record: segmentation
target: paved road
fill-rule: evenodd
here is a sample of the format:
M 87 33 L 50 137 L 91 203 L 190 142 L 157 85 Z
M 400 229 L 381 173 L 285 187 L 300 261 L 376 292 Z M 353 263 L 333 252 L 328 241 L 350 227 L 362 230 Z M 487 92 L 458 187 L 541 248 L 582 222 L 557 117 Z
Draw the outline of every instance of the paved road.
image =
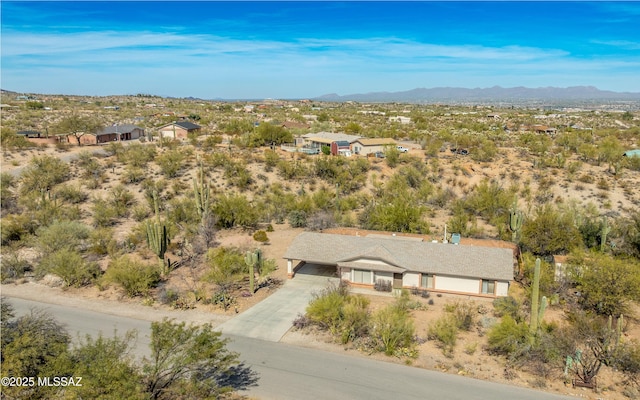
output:
M 338 283 L 338 279 L 327 276 L 322 276 L 322 268 L 307 263 L 301 268 L 293 279 L 287 280 L 283 286 L 276 292 L 254 306 L 216 328 L 229 335 L 241 336 L 275 342 L 279 341 L 292 326 L 292 322 L 299 314 L 304 313 L 313 293 L 324 288 L 331 282 Z
M 498 400 L 503 399 L 536 400 L 566 399 L 570 398 L 522 388 L 483 381 L 359 357 L 345 355 L 237 336 L 230 336 L 229 348 L 240 353 L 240 358 L 257 376 L 257 382 L 240 393 L 266 400 L 298 400 L 302 399 L 327 400 L 341 399 L 368 400 L 387 399 Z M 38 306 L 45 308 L 66 324 L 70 332 L 95 334 L 98 330 L 110 336 L 116 327 L 120 333 L 134 328 L 139 331 L 138 340 L 138 355 L 148 352 L 141 348 L 148 346 L 149 322 L 123 317 L 117 317 L 86 310 L 10 298 L 18 314 L 28 312 L 31 307 Z

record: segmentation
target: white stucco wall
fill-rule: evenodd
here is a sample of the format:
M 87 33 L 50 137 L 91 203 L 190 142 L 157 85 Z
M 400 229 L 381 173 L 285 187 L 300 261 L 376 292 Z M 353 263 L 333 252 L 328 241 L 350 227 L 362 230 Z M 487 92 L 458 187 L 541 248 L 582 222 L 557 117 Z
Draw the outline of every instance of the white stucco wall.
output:
M 435 277 L 435 289 L 440 290 L 478 294 L 480 291 L 480 280 L 476 279 L 444 276 L 439 275 Z
M 420 274 L 418 273 L 406 272 L 403 277 L 403 286 L 406 287 L 419 287 L 420 285 Z
M 342 270 L 341 279 L 344 280 L 351 281 L 351 269 L 347 268 L 346 268 Z
M 508 291 L 509 283 L 507 282 L 502 282 L 498 281 L 496 285 L 496 296 L 508 296 Z

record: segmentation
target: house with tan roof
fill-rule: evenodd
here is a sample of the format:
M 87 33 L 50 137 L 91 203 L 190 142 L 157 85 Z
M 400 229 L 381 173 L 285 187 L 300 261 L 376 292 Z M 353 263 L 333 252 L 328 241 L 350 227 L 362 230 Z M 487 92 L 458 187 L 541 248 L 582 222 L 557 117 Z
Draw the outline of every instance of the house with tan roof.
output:
M 351 149 L 354 154 L 366 155 L 373 154 L 379 152 L 384 152 L 387 147 L 396 147 L 396 141 L 391 138 L 360 138 L 351 143 Z
M 304 232 L 295 238 L 285 253 L 289 277 L 293 278 L 297 268 L 306 263 L 320 265 L 332 271 L 343 280 L 354 286 L 371 287 L 378 281 L 388 281 L 395 289 L 406 288 L 419 288 L 429 291 L 487 297 L 507 296 L 510 283 L 513 279 L 517 264 L 513 249 L 506 248 L 427 242 L 418 237 L 383 235 L 354 236 L 324 233 Z
M 180 139 L 187 139 L 189 133 L 197 133 L 201 130 L 201 126 L 187 121 L 179 121 L 164 125 L 158 128 L 159 133 L 161 138 Z

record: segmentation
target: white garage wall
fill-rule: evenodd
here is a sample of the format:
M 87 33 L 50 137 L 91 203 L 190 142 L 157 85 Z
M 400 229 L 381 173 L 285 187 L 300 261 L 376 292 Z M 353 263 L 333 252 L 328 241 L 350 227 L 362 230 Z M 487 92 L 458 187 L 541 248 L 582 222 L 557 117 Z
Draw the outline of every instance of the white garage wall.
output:
M 435 289 L 440 290 L 478 294 L 480 290 L 480 281 L 477 279 L 463 278 L 443 276 L 439 275 L 435 277 Z
M 418 273 L 406 272 L 403 277 L 403 286 L 406 287 L 419 287 L 420 285 L 420 274 Z
M 351 281 L 352 278 L 351 273 L 351 269 L 347 268 L 345 268 L 342 270 L 341 279 L 344 280 Z

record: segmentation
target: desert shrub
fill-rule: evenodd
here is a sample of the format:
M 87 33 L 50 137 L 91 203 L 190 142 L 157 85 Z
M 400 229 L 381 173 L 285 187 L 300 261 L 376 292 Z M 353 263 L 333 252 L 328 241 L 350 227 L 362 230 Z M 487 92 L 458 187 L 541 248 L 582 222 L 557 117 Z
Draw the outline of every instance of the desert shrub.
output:
M 101 255 L 111 254 L 115 253 L 117 248 L 117 243 L 113 236 L 113 230 L 109 228 L 102 227 L 94 230 L 90 232 L 88 243 L 89 241 L 89 246 L 88 250 L 93 254 L 103 256 Z
M 3 217 L 0 221 L 1 227 L 0 232 L 3 246 L 14 242 L 18 242 L 26 238 L 29 234 L 33 234 L 37 228 L 38 224 L 29 214 L 24 213 L 22 214 L 11 214 Z
M 278 164 L 279 160 L 279 156 L 277 152 L 272 150 L 265 150 L 264 154 L 265 162 L 265 169 L 268 173 L 269 172 Z
M 373 315 L 371 329 L 370 327 L 372 337 L 379 343 L 378 349 L 388 355 L 395 355 L 404 348 L 414 348 L 415 327 L 411 318 L 408 312 L 395 304 L 386 307 L 378 311 Z
M 332 333 L 336 333 L 342 322 L 342 309 L 346 301 L 348 295 L 342 291 L 336 286 L 330 286 L 330 287 L 315 295 L 307 307 L 306 312 L 307 317 L 314 323 L 325 329 L 329 329 Z
M 530 342 L 529 329 L 528 325 L 523 322 L 518 323 L 510 315 L 505 315 L 500 323 L 493 326 L 489 332 L 488 337 L 488 347 L 489 351 L 495 354 L 508 355 L 521 351 L 523 347 L 528 346 Z
M 58 187 L 55 191 L 56 198 L 68 203 L 73 204 L 77 204 L 85 202 L 88 198 L 88 194 L 86 193 L 79 187 L 72 186 L 67 184 L 63 184 Z
M 156 158 L 156 161 L 160 168 L 162 174 L 169 178 L 176 177 L 180 172 L 183 166 L 183 162 L 186 156 L 181 152 L 177 150 L 168 150 Z
M 219 286 L 223 292 L 227 290 L 229 285 L 238 279 L 238 275 L 249 270 L 244 261 L 244 255 L 238 248 L 224 247 L 215 248 L 209 249 L 206 255 L 206 262 L 209 268 L 202 278 L 204 281 L 211 282 Z
M 494 315 L 497 317 L 502 317 L 506 315 L 510 316 L 512 318 L 517 322 L 522 322 L 524 317 L 521 311 L 521 305 L 512 295 L 507 297 L 501 297 L 497 298 L 493 301 L 494 311 Z
M 474 324 L 478 309 L 474 302 L 467 302 L 459 301 L 457 302 L 448 304 L 445 306 L 445 310 L 453 315 L 458 329 L 466 331 L 470 331 Z
M 341 343 L 345 344 L 357 338 L 365 336 L 369 329 L 369 321 L 370 317 L 368 309 L 369 300 L 363 296 L 359 295 L 347 297 L 347 302 L 343 305 L 342 314 L 342 319 L 340 329 L 340 337 Z
M 86 262 L 78 252 L 68 248 L 64 248 L 53 253 L 46 255 L 41 261 L 36 268 L 36 276 L 41 277 L 48 273 L 56 275 L 64 281 L 65 286 L 81 287 L 91 283 L 100 275 L 100 270 L 96 263 Z
M 143 168 L 131 165 L 127 165 L 124 170 L 123 174 L 121 176 L 121 181 L 126 184 L 133 184 L 141 182 L 145 179 L 147 174 Z
M 449 314 L 446 314 L 436 320 L 428 327 L 427 336 L 429 340 L 437 340 L 438 345 L 446 356 L 451 356 L 456 345 L 458 332 L 458 324 L 453 315 Z
M 377 291 L 387 292 L 391 292 L 392 290 L 392 286 L 393 286 L 391 281 L 378 279 L 374 284 L 374 289 Z
M 265 243 L 269 241 L 268 237 L 265 231 L 263 230 L 259 230 L 255 232 L 253 236 L 253 239 L 261 243 Z
M 145 167 L 148 162 L 153 161 L 156 155 L 156 147 L 154 146 L 143 145 L 136 143 L 132 143 L 121 151 L 117 148 L 116 153 L 119 161 L 133 167 L 140 168 Z
M 53 156 L 46 155 L 39 157 L 33 157 L 30 162 L 21 175 L 21 193 L 26 194 L 33 192 L 41 193 L 51 190 L 54 186 L 63 182 L 69 178 L 70 170 L 69 166 L 63 161 L 58 158 Z
M 302 227 L 306 227 L 307 223 L 307 215 L 305 211 L 301 210 L 292 210 L 288 215 L 289 224 L 294 228 Z
M 250 227 L 255 225 L 258 221 L 258 213 L 246 197 L 241 195 L 229 194 L 231 195 L 221 195 L 216 198 L 214 204 L 214 213 L 218 218 L 217 223 L 220 228 L 231 228 L 235 226 Z
M 9 251 L 5 248 L 0 260 L 1 272 L 0 276 L 3 283 L 12 281 L 20 278 L 24 276 L 26 272 L 30 270 L 31 268 L 30 264 L 24 259 L 15 251 Z
M 149 291 L 160 281 L 160 272 L 157 265 L 151 265 L 136 261 L 127 256 L 122 256 L 111 261 L 103 278 L 103 283 L 114 283 L 122 287 L 129 297 L 142 296 L 148 295 Z
M 569 278 L 581 294 L 579 301 L 584 308 L 605 316 L 612 315 L 628 314 L 631 302 L 635 301 L 640 298 L 640 262 L 632 258 L 622 257 L 618 258 L 595 252 L 587 253 L 573 253 L 569 263 L 571 267 L 569 271 Z
M 43 254 L 49 254 L 64 249 L 79 250 L 89 236 L 91 231 L 89 227 L 81 222 L 73 221 L 54 221 L 51 225 L 40 228 L 36 231 L 36 245 Z
M 524 248 L 537 255 L 565 254 L 572 249 L 582 245 L 581 235 L 570 215 L 563 213 L 552 207 L 547 205 L 536 210 L 534 217 L 526 219 L 522 227 L 521 242 Z
M 93 220 L 93 225 L 99 227 L 106 227 L 114 224 L 118 216 L 118 212 L 111 202 L 100 198 L 97 198 L 93 200 L 92 208 Z
M 123 185 L 119 184 L 110 190 L 110 195 L 111 197 L 110 201 L 118 217 L 124 217 L 128 216 L 130 208 L 135 202 L 134 195 Z

